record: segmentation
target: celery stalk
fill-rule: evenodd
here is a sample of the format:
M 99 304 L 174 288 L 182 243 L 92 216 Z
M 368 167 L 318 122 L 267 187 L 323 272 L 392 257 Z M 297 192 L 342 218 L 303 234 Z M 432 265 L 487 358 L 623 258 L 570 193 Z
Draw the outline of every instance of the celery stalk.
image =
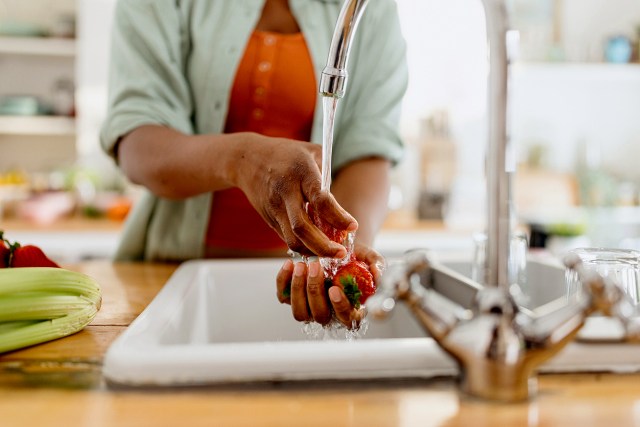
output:
M 0 335 L 1 335 L 6 332 L 18 329 L 24 327 L 29 326 L 38 322 L 39 321 L 35 321 L 31 320 L 33 321 L 16 321 L 4 322 L 0 323 Z
M 0 269 L 0 353 L 17 349 L 70 335 L 81 330 L 93 320 L 101 305 L 101 293 L 99 285 L 90 277 L 80 273 L 58 268 L 32 267 L 34 268 L 10 268 Z
M 92 301 L 98 302 L 101 297 L 99 285 L 90 277 L 80 273 L 60 268 L 46 267 L 26 267 L 24 268 L 5 268 L 0 270 L 0 297 L 18 292 L 48 292 L 61 293 L 75 295 L 84 295 Z
M 95 305 L 92 301 L 82 296 L 70 295 L 32 294 L 30 295 L 15 295 L 5 296 L 0 298 L 0 322 L 22 320 L 37 320 L 58 318 L 66 316 L 69 312 L 79 310 L 87 306 Z
M 92 305 L 71 313 L 63 317 L 42 321 L 3 332 L 0 336 L 0 353 L 18 349 L 71 335 L 81 330 L 90 323 L 98 311 L 97 307 Z

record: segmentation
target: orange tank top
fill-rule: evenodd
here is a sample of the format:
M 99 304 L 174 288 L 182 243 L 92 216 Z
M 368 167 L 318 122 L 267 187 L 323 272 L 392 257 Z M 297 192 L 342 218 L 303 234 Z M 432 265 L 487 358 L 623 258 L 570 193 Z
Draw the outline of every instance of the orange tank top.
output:
M 255 30 L 250 39 L 238 68 L 231 94 L 225 133 L 252 131 L 263 135 L 306 141 L 310 140 L 317 90 L 313 65 L 302 33 L 282 34 Z M 213 193 L 210 218 L 205 242 L 208 256 L 265 255 L 284 255 L 287 247 L 277 233 L 267 225 L 239 188 L 232 188 Z

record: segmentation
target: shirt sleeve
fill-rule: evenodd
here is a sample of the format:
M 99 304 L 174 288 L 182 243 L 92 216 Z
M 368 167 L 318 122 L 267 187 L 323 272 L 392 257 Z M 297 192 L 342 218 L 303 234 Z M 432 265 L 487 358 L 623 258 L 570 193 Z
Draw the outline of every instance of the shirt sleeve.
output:
M 123 136 L 141 125 L 152 124 L 164 125 L 185 133 L 193 133 L 193 125 L 191 119 L 193 108 L 191 91 L 185 76 L 185 62 L 188 45 L 187 31 L 182 24 L 179 3 L 172 0 L 118 0 L 114 18 L 110 63 L 108 112 L 101 130 L 100 140 L 103 150 L 115 159 L 117 142 Z
M 336 171 L 353 160 L 373 156 L 387 158 L 394 166 L 401 160 L 404 150 L 403 142 L 399 134 L 399 125 L 401 105 L 408 83 L 408 73 L 406 59 L 406 43 L 401 32 L 397 8 L 394 1 L 382 1 L 378 4 L 369 6 L 365 11 L 355 36 L 354 45 L 358 42 L 358 49 L 353 51 L 348 64 L 348 80 L 345 97 L 338 104 L 340 125 L 336 127 L 335 139 L 333 150 L 333 170 Z

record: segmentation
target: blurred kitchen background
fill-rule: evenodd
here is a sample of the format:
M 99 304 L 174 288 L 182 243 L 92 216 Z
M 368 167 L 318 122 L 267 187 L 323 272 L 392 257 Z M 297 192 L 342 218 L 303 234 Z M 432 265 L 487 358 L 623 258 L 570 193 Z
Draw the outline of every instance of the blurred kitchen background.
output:
M 636 0 L 509 0 L 512 21 L 509 120 L 515 172 L 513 194 L 518 227 L 528 232 L 531 246 L 559 255 L 576 246 L 640 247 L 640 119 L 640 2 Z M 0 0 L 0 227 L 10 239 L 41 245 L 62 262 L 112 255 L 123 221 L 140 190 L 128 183 L 99 149 L 98 132 L 106 110 L 110 26 L 115 0 Z M 485 219 L 484 152 L 486 145 L 486 101 L 487 56 L 483 12 L 480 0 L 397 0 L 409 52 L 410 86 L 405 101 L 401 126 L 408 152 L 402 164 L 394 171 L 389 218 L 376 244 L 388 256 L 416 246 L 458 250 L 471 248 L 471 234 L 482 230 Z

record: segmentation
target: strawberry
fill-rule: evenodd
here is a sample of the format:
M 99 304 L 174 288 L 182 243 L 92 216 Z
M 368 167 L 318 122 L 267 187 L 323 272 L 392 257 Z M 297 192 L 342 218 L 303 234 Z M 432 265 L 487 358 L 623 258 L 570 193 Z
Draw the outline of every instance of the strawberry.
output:
M 49 259 L 39 247 L 32 245 L 28 245 L 22 246 L 15 242 L 12 248 L 13 253 L 10 259 L 10 267 L 16 268 L 21 267 L 61 267 L 53 261 Z
M 5 268 L 9 266 L 9 257 L 11 253 L 11 251 L 6 242 L 2 237 L 3 234 L 0 230 L 0 268 Z
M 338 268 L 332 279 L 332 285 L 341 287 L 351 303 L 355 308 L 359 308 L 370 296 L 374 294 L 376 289 L 372 275 L 366 263 L 352 258 L 350 261 Z
M 307 204 L 307 212 L 309 217 L 312 221 L 329 239 L 335 242 L 342 244 L 347 237 L 348 233 L 348 230 L 339 230 L 324 221 L 320 214 L 316 212 L 313 208 L 311 204 Z

